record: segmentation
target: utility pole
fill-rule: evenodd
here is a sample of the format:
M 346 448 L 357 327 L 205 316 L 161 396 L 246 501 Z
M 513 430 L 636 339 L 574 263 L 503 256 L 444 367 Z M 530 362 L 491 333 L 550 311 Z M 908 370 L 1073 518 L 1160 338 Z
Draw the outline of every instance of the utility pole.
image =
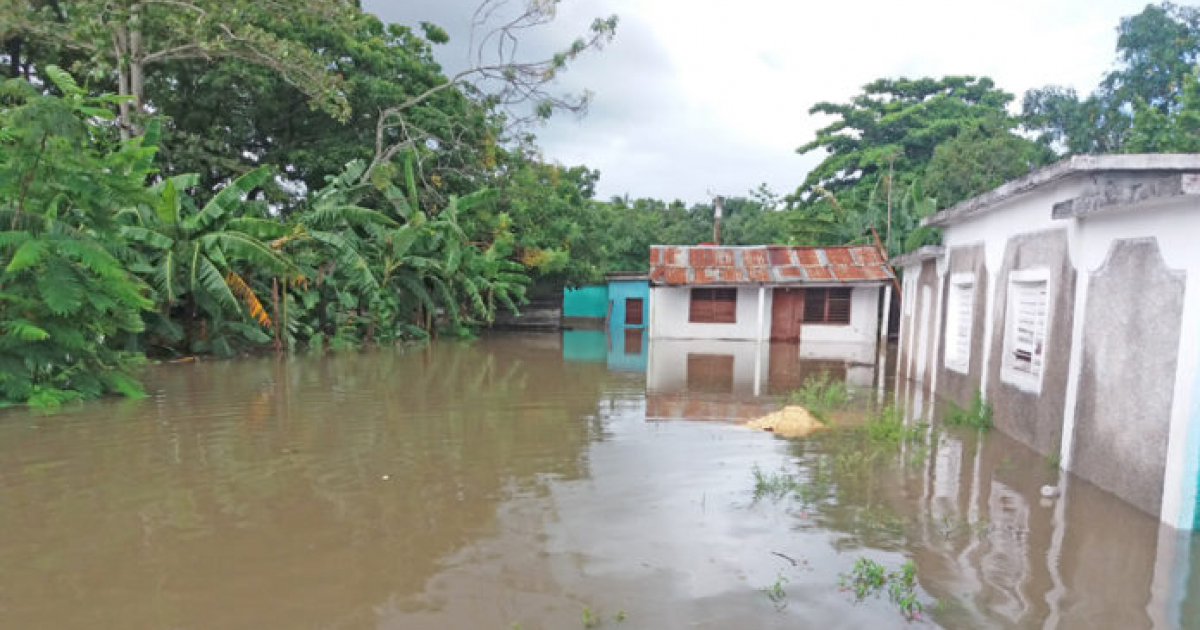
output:
M 889 156 L 889 169 L 888 180 L 887 203 L 886 248 L 885 257 L 890 257 L 892 239 L 892 193 L 894 186 L 894 164 L 895 152 Z
M 720 237 L 722 213 L 722 199 L 720 196 L 716 196 L 714 202 L 714 222 L 713 241 L 715 245 L 720 245 Z

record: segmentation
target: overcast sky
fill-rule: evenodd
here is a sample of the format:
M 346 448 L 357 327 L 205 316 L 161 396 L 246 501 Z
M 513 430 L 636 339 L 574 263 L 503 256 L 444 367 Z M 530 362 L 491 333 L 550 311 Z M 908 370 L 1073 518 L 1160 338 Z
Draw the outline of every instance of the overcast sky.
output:
M 555 22 L 528 36 L 524 49 L 533 53 L 565 46 L 596 17 L 617 14 L 620 20 L 615 40 L 603 50 L 575 63 L 558 83 L 564 91 L 590 90 L 596 93 L 588 116 L 559 115 L 537 131 L 546 159 L 568 165 L 583 164 L 600 170 L 599 196 L 624 195 L 702 201 L 711 194 L 742 195 L 762 182 L 778 193 L 791 193 L 821 156 L 794 152 L 830 120 L 806 112 L 816 101 L 845 101 L 874 78 L 967 74 L 988 76 L 1019 98 L 1029 88 L 1058 83 L 1089 93 L 1115 61 L 1116 28 L 1121 17 L 1141 12 L 1146 0 L 908 0 L 746 0 L 715 2 L 692 0 L 562 0 Z M 364 7 L 388 21 L 412 24 L 427 20 L 445 28 L 453 40 L 436 51 L 447 70 L 465 66 L 471 15 L 480 0 L 364 0 Z

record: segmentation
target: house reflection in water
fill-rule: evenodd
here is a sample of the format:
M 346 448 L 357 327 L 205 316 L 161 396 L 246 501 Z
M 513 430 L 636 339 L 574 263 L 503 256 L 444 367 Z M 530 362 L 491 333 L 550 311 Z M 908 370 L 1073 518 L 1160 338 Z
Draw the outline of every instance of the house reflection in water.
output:
M 922 587 L 943 601 L 960 601 L 947 614 L 947 627 L 1134 628 L 1200 628 L 1200 577 L 1192 567 L 1200 566 L 1200 548 L 1194 535 L 1167 527 L 1093 485 L 1078 479 L 1060 480 L 1061 473 L 1044 464 L 1044 458 L 997 431 L 985 437 L 947 434 L 930 441 L 923 463 L 895 479 L 896 487 L 875 488 L 879 496 L 888 496 L 893 522 L 904 523 L 905 546 L 920 569 Z M 895 398 L 915 418 L 934 418 L 941 411 L 921 384 L 907 381 Z M 1041 487 L 1058 482 L 1065 490 L 1058 499 L 1042 498 Z M 856 533 L 866 538 L 854 544 L 881 544 L 869 534 Z
M 604 363 L 608 369 L 616 371 L 645 372 L 647 365 L 647 338 L 643 328 L 615 328 L 608 330 L 567 330 L 562 332 L 562 350 L 564 359 L 571 362 Z
M 876 385 L 877 368 L 870 353 L 862 356 L 860 344 L 847 344 L 840 356 L 834 346 L 814 348 L 802 343 L 772 343 L 731 340 L 685 340 L 656 338 L 649 341 L 647 375 L 647 419 L 749 420 L 779 409 L 779 398 L 798 388 L 810 376 L 823 372 L 853 388 L 866 389 Z

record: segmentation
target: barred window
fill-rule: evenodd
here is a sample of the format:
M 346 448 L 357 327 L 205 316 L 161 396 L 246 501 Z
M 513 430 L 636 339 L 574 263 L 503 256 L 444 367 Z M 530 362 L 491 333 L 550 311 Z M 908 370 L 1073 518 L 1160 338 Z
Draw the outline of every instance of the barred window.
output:
M 804 323 L 831 324 L 849 324 L 851 319 L 851 288 L 810 288 L 805 290 L 804 299 Z

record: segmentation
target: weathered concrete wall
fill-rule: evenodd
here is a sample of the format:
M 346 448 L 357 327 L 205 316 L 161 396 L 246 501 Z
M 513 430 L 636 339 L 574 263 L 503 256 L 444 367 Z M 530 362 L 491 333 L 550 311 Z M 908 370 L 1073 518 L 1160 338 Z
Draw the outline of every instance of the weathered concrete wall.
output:
M 981 382 L 984 362 L 986 297 L 990 289 L 988 282 L 985 247 L 983 243 L 973 245 L 953 248 L 947 252 L 948 261 L 946 275 L 948 280 L 944 284 L 942 294 L 943 314 L 937 330 L 942 340 L 938 360 L 939 375 L 938 380 L 939 396 L 964 406 L 970 403 Z M 947 368 L 945 360 L 948 342 L 946 338 L 948 317 L 945 313 L 951 288 L 949 279 L 958 274 L 971 274 L 974 278 L 973 318 L 971 323 L 969 369 L 966 373 Z
M 1160 513 L 1186 278 L 1184 273 L 1167 269 L 1155 239 L 1114 240 L 1105 264 L 1090 274 L 1072 460 L 1075 472 L 1153 515 Z
M 910 379 L 930 384 L 937 361 L 934 355 L 935 342 L 940 327 L 937 320 L 938 290 L 939 281 L 936 260 L 927 260 L 922 263 L 920 275 L 914 294 L 914 315 L 912 345 L 913 359 L 911 363 L 912 369 Z
M 996 426 L 1043 454 L 1058 453 L 1061 445 L 1063 415 L 1069 371 L 1076 274 L 1070 259 L 1067 232 L 1064 228 L 1014 236 L 1008 241 L 993 292 L 995 298 L 990 308 L 994 323 L 990 340 L 990 359 L 987 367 L 987 399 L 994 405 Z M 1007 311 L 1008 278 L 1014 271 L 1045 269 L 1049 274 L 1048 311 L 1043 373 L 1040 392 L 1024 391 L 1002 379 L 1002 371 Z

